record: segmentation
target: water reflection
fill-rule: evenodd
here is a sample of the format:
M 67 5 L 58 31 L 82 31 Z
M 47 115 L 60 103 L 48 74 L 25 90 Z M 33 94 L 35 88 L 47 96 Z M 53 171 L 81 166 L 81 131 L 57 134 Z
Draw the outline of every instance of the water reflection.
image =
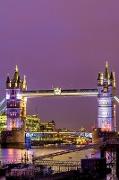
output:
M 56 152 L 62 151 L 64 148 L 63 149 L 61 148 L 51 147 L 53 148 L 45 147 L 39 147 L 41 148 L 26 150 L 27 149 L 15 149 L 9 148 L 0 149 L 0 159 L 2 162 L 5 161 L 20 161 L 21 159 L 24 155 L 27 150 L 28 153 L 28 155 L 31 160 L 32 155 L 37 156 L 35 157 L 40 156 Z M 59 160 L 63 161 L 61 160 L 66 160 L 75 161 L 80 160 L 82 158 L 90 158 L 94 156 L 94 157 L 98 157 L 100 156 L 98 151 L 97 151 L 93 149 L 87 149 L 89 150 L 84 150 L 82 151 L 69 153 L 59 156 L 52 158 L 58 160 Z
M 0 161 L 2 161 L 2 163 L 13 162 L 18 161 L 16 162 L 21 162 L 22 156 L 23 158 L 26 151 L 28 153 L 29 161 L 30 163 L 32 160 L 32 156 L 34 155 L 35 157 L 40 156 L 57 152 L 64 150 L 64 148 L 48 147 L 41 147 L 36 149 L 36 148 L 28 150 L 24 149 L 16 149 L 8 148 L 0 149 Z M 99 158 L 100 156 L 100 154 L 98 150 L 92 149 L 87 149 L 89 150 L 85 150 L 74 152 L 73 152 L 58 156 L 54 157 L 52 157 L 52 160 L 67 161 L 79 161 L 83 158 L 91 158 L 95 157 Z M 112 174 L 107 176 L 107 180 L 111 180 L 112 176 Z M 49 159 L 51 160 L 51 158 L 46 158 Z M 57 171 L 59 171 L 58 169 Z M 115 175 L 115 172 L 114 173 Z
M 30 162 L 32 159 L 32 155 L 37 156 L 41 156 L 47 154 L 48 154 L 59 151 L 62 149 L 50 148 L 46 148 L 32 149 L 28 150 L 24 149 L 17 149 L 7 148 L 9 149 L 5 148 L 7 149 L 3 148 L 5 149 L 0 149 L 0 161 L 2 161 L 2 163 L 17 161 L 18 163 L 18 161 L 20 162 L 26 151 L 27 151 L 29 159 Z

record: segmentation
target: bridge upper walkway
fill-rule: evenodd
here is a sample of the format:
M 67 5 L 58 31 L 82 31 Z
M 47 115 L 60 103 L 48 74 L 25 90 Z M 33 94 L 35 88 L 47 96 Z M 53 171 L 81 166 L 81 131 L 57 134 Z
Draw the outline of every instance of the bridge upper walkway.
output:
M 40 96 L 42 97 L 47 96 L 45 97 L 50 96 L 59 96 L 57 95 L 62 96 L 97 96 L 98 94 L 98 90 L 96 89 L 66 89 L 62 90 L 61 88 L 53 88 L 55 89 L 47 90 L 38 90 L 24 91 L 22 92 L 22 96 L 27 97 L 36 97 Z

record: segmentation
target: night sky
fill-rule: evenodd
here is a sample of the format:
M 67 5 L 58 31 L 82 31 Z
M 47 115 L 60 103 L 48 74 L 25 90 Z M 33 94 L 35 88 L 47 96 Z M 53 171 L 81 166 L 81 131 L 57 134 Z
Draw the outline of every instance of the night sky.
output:
M 108 60 L 112 69 L 116 72 L 117 79 L 119 79 L 119 0 L 39 0 L 1 0 L 0 3 L 0 99 L 2 99 L 5 94 L 5 83 L 7 72 L 11 75 L 14 71 L 16 63 L 18 64 L 20 73 L 21 75 L 25 74 L 27 78 L 28 88 L 29 90 L 34 89 L 50 89 L 58 86 L 65 89 L 72 88 L 96 88 L 97 84 L 97 73 L 104 70 L 105 61 Z M 42 121 L 49 120 L 54 120 L 57 127 L 66 127 L 74 129 L 78 129 L 83 126 L 89 129 L 92 128 L 97 117 L 97 102 L 96 98 L 82 98 L 76 97 L 62 98 L 57 97 L 55 98 L 41 98 L 28 100 L 28 113 L 38 113 Z

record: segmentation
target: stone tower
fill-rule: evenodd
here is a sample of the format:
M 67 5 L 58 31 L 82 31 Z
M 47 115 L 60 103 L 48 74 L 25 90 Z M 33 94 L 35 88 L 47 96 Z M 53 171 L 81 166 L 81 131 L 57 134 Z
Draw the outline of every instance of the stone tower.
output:
M 115 74 L 114 72 L 110 72 L 108 62 L 106 62 L 105 71 L 104 73 L 99 73 L 98 76 L 98 107 L 98 111 L 97 128 L 101 128 L 101 131 L 115 131 L 116 129 L 116 109 L 115 111 L 116 105 L 114 103 L 114 99 L 113 99 L 115 92 L 116 87 Z
M 24 75 L 23 81 L 20 77 L 19 71 L 17 66 L 16 66 L 14 74 L 12 78 L 10 79 L 9 75 L 7 76 L 6 85 L 6 94 L 7 112 L 7 130 L 3 132 L 2 133 L 2 143 L 5 144 L 10 144 L 10 145 L 19 143 L 20 144 L 24 144 L 24 135 L 25 129 L 26 111 L 26 97 L 23 97 L 22 95 L 22 91 L 28 90 L 27 89 L 26 77 Z

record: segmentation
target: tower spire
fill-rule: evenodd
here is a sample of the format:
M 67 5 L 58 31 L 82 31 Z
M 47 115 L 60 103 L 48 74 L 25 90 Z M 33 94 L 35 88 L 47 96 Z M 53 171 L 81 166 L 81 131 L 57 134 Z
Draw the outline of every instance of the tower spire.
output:
M 104 78 L 107 80 L 109 80 L 110 76 L 109 69 L 109 65 L 108 61 L 106 61 L 105 68 Z
M 113 87 L 116 88 L 116 81 L 115 72 L 112 72 L 113 76 Z
M 24 75 L 23 80 L 23 86 L 22 84 L 23 89 L 27 89 L 26 76 L 27 75 Z
M 24 75 L 23 78 L 23 82 L 27 83 L 26 82 L 26 75 Z
M 18 65 L 16 65 L 15 69 L 15 73 L 16 72 L 20 71 L 18 69 Z
M 109 68 L 109 64 L 107 60 L 105 66 L 108 70 Z

